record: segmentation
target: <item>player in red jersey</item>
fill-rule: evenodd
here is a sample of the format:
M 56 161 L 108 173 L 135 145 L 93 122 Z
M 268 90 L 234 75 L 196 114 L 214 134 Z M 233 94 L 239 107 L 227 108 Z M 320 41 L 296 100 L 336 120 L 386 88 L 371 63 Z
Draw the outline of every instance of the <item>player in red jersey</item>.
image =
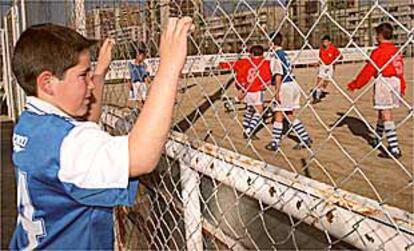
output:
M 320 63 L 316 83 L 316 87 L 313 91 L 313 102 L 316 103 L 320 102 L 321 98 L 327 93 L 326 89 L 329 82 L 333 79 L 334 73 L 334 64 L 342 57 L 340 52 L 331 41 L 330 35 L 325 35 L 321 40 L 321 46 L 319 52 Z
M 370 58 L 371 59 L 364 67 L 355 80 L 348 83 L 348 89 L 352 91 L 359 89 L 366 85 L 372 77 L 375 77 L 374 84 L 374 107 L 378 112 L 378 118 L 375 130 L 376 134 L 372 142 L 372 146 L 377 147 L 380 143 L 385 129 L 386 138 L 388 142 L 388 151 L 396 158 L 401 157 L 401 151 L 399 147 L 398 142 L 395 125 L 392 115 L 392 109 L 399 107 L 401 98 L 405 93 L 405 83 L 403 69 L 403 57 L 399 50 L 391 41 L 393 33 L 393 28 L 391 24 L 387 23 L 383 23 L 375 28 L 376 32 L 376 39 L 379 44 L 377 48 L 372 51 Z M 389 157 L 388 154 L 381 153 L 380 155 L 384 157 Z
M 236 62 L 233 67 L 236 75 L 236 86 L 240 87 L 238 99 L 243 99 L 247 106 L 243 121 L 244 133 L 244 137 L 251 138 L 259 127 L 261 122 L 261 118 L 263 110 L 264 92 L 266 85 L 270 83 L 271 79 L 270 62 L 264 58 L 264 48 L 259 45 L 255 45 L 250 48 L 250 57 L 241 59 Z

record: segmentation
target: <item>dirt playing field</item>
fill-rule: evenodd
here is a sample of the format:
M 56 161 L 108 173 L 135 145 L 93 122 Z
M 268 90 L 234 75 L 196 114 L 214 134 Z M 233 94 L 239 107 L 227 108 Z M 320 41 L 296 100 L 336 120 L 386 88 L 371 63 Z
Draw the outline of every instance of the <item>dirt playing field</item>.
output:
M 265 127 L 258 132 L 257 139 L 250 141 L 242 137 L 242 117 L 244 110 L 243 104 L 238 104 L 236 112 L 227 112 L 222 101 L 223 97 L 234 97 L 235 89 L 233 85 L 227 86 L 227 82 L 231 79 L 232 74 L 189 77 L 182 80 L 175 115 L 175 129 L 183 132 L 192 138 L 206 141 L 291 171 L 323 182 L 414 213 L 413 198 L 413 144 L 414 140 L 413 129 L 414 122 L 412 112 L 414 87 L 413 67 L 414 59 L 405 59 L 405 75 L 407 83 L 407 93 L 404 99 L 409 106 L 402 104 L 400 108 L 395 110 L 394 119 L 398 127 L 397 131 L 403 155 L 398 161 L 378 157 L 380 150 L 374 150 L 368 143 L 372 134 L 364 121 L 375 127 L 376 113 L 372 106 L 372 87 L 356 101 L 356 109 L 360 114 L 354 111 L 349 111 L 352 105 L 333 84 L 329 84 L 329 95 L 320 103 L 313 105 L 306 103 L 306 97 L 302 96 L 303 109 L 297 115 L 303 121 L 314 142 L 310 151 L 305 149 L 297 151 L 292 149 L 297 140 L 293 132 L 289 135 L 284 135 L 280 152 L 267 151 L 264 146 L 271 140 L 271 128 L 270 119 L 266 120 Z M 337 65 L 335 78 L 339 88 L 351 98 L 357 98 L 364 90 L 351 94 L 346 91 L 345 84 L 353 78 L 362 67 L 361 63 Z M 125 108 L 127 93 L 125 85 L 117 85 L 107 85 L 105 95 L 106 102 Z M 314 84 L 317 68 L 297 68 L 294 72 L 301 87 L 308 95 Z M 272 97 L 269 91 L 266 95 L 267 102 Z

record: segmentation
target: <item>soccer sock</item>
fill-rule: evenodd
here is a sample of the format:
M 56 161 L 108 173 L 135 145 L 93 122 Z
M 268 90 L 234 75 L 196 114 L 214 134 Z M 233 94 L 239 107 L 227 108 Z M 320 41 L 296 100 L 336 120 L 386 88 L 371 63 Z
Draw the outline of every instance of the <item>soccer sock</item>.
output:
M 250 121 L 251 121 L 253 116 L 253 112 L 249 106 L 248 106 L 245 111 L 243 118 L 243 126 L 245 130 L 248 130 L 249 129 Z
M 281 122 L 275 122 L 273 123 L 272 134 L 272 144 L 277 144 L 275 145 L 279 146 L 281 141 L 283 128 L 283 123 Z
M 297 119 L 295 119 L 292 125 L 294 130 L 304 142 L 308 142 L 310 139 L 309 135 L 303 125 L 301 121 Z
M 315 91 L 315 97 L 316 99 L 320 99 L 322 96 L 322 89 L 321 88 L 317 88 Z
M 257 128 L 259 124 L 261 119 L 261 115 L 260 114 L 256 112 L 257 113 L 254 113 L 253 117 L 250 122 L 249 126 L 248 133 L 250 133 L 254 132 Z
M 375 131 L 379 138 L 378 139 L 380 140 L 382 138 L 384 130 L 384 122 L 382 121 L 378 121 L 376 127 Z
M 384 123 L 384 127 L 386 136 L 390 150 L 390 151 L 394 153 L 398 153 L 399 152 L 399 148 L 397 136 L 394 122 L 392 121 L 385 121 Z

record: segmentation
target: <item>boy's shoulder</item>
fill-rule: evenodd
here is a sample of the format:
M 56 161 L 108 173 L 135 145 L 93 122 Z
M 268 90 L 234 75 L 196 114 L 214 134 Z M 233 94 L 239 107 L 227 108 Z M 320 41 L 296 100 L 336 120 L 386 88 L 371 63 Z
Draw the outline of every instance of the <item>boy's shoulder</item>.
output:
M 17 123 L 16 122 L 15 131 L 23 131 L 29 134 L 39 134 L 52 135 L 60 131 L 68 131 L 76 126 L 76 121 L 72 119 L 63 117 L 55 114 L 44 114 L 26 110 L 22 112 Z

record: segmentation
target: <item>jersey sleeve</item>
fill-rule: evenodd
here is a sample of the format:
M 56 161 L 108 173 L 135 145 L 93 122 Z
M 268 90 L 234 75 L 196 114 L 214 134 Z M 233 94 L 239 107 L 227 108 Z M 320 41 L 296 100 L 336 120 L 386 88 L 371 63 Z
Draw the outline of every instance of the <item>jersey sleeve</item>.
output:
M 377 55 L 378 57 L 378 51 L 374 50 L 371 55 L 370 59 L 374 62 L 367 62 L 363 69 L 361 71 L 356 78 L 356 79 L 348 84 L 348 89 L 352 90 L 359 89 L 366 85 L 369 81 L 375 75 L 377 71 L 373 63 L 377 63 L 378 65 L 378 60 Z
M 338 56 L 340 61 L 341 54 L 340 50 L 336 47 L 334 47 L 335 49 L 335 55 L 334 60 L 338 58 Z
M 283 75 L 283 66 L 281 60 L 278 58 L 272 58 L 271 63 L 270 61 L 271 74 L 274 75 Z
M 93 206 L 103 206 L 130 205 L 134 203 L 137 191 L 138 181 L 129 180 L 129 163 L 128 140 L 128 136 L 120 136 L 114 137 L 101 130 L 97 124 L 90 122 L 84 122 L 72 129 L 62 142 L 60 154 L 60 169 L 58 172 L 58 178 L 62 183 L 66 192 L 74 199 L 82 204 Z

